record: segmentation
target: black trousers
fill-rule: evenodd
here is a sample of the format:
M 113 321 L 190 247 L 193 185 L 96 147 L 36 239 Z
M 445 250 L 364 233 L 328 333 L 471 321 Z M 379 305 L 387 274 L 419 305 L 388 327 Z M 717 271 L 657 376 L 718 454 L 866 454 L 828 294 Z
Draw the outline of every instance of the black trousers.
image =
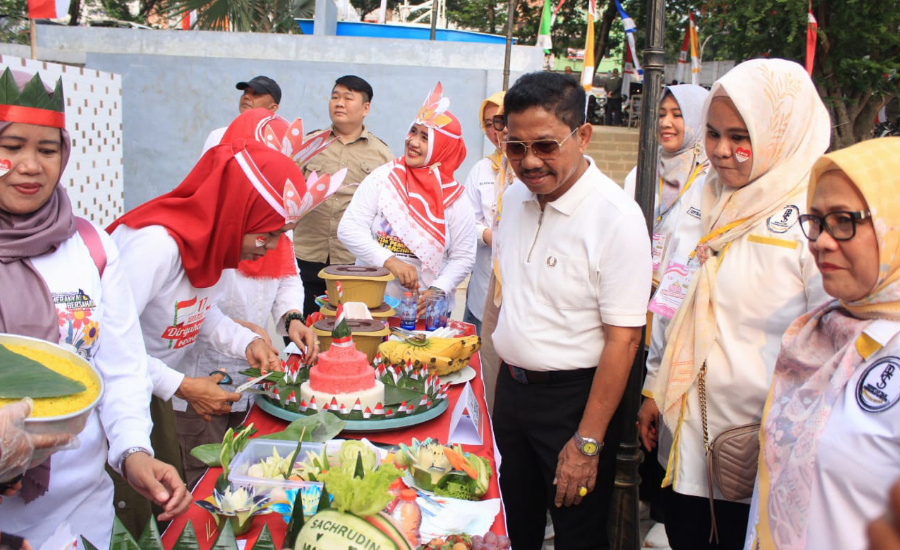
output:
M 662 489 L 662 500 L 664 508 L 666 533 L 672 550 L 743 550 L 750 508 L 749 504 L 720 500 L 715 500 L 715 510 L 719 544 L 709 544 L 711 525 L 709 502 L 708 498 L 675 493 L 670 486 Z
M 615 476 L 615 460 L 621 432 L 621 421 L 617 412 L 612 419 L 604 440 L 606 446 L 600 455 L 597 480 L 594 491 L 585 496 L 578 506 L 556 507 L 554 502 L 556 491 L 553 481 L 560 451 L 573 435 L 582 417 L 592 383 L 592 374 L 581 378 L 542 384 L 523 384 L 515 381 L 504 363 L 498 375 L 493 424 L 496 442 L 502 456 L 499 479 L 512 547 L 518 550 L 539 550 L 543 542 L 546 514 L 549 509 L 555 532 L 555 548 L 560 550 L 609 548 L 607 529 L 609 504 Z
M 315 303 L 315 297 L 325 294 L 326 288 L 325 281 L 319 278 L 318 273 L 329 264 L 325 263 L 303 261 L 298 258 L 297 263 L 300 273 L 300 277 L 304 287 L 304 298 L 303 311 L 304 315 L 308 315 L 313 312 L 319 311 L 319 307 Z

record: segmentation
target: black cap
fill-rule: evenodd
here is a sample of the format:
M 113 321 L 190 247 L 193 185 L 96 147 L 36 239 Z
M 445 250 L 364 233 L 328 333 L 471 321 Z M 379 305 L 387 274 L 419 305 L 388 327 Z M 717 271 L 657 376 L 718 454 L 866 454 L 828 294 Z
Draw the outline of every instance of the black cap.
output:
M 249 87 L 260 94 L 271 94 L 276 104 L 280 104 L 282 92 L 278 84 L 270 78 L 265 76 L 257 76 L 246 82 L 240 82 L 235 85 L 238 90 L 244 90 Z

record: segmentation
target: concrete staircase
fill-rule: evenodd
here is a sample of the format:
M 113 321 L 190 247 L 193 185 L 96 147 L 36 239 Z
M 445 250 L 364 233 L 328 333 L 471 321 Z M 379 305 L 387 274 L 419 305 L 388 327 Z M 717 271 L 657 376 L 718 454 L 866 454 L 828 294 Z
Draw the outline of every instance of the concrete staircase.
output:
M 594 125 L 591 142 L 587 150 L 587 154 L 592 157 L 599 170 L 622 186 L 625 177 L 637 163 L 639 136 L 639 129 L 620 127 Z

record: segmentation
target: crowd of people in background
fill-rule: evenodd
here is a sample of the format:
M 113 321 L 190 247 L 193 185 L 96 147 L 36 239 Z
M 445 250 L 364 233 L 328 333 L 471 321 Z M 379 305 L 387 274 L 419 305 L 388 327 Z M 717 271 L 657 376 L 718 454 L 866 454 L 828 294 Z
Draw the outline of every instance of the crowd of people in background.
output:
M 506 91 L 489 94 L 476 113 L 454 114 L 439 82 L 411 121 L 400 156 L 363 124 L 373 106 L 373 86 L 357 75 L 336 78 L 328 105 L 331 126 L 307 134 L 323 146 L 300 165 L 293 158 L 292 122 L 278 114 L 282 88 L 266 75 L 239 82 L 239 114 L 231 123 L 210 133 L 194 168 L 173 190 L 126 213 L 104 230 L 76 217 L 60 178 L 71 153 L 60 86 L 53 89 L 38 76 L 5 69 L 0 88 L 19 91 L 1 99 L 0 123 L 0 283 L 0 331 L 71 345 L 96 367 L 108 388 L 74 449 L 69 437 L 39 437 L 24 431 L 30 400 L 0 408 L 0 548 L 37 548 L 62 524 L 70 524 L 99 548 L 106 548 L 115 513 L 137 534 L 153 512 L 165 521 L 183 512 L 205 467 L 188 453 L 196 445 L 215 442 L 244 421 L 250 402 L 234 391 L 248 365 L 265 372 L 282 368 L 267 325 L 314 361 L 319 343 L 304 321 L 326 288 L 318 272 L 335 263 L 383 266 L 394 275 L 386 294 L 419 293 L 419 314 L 433 292 L 450 297 L 469 276 L 463 316 L 483 336 L 482 371 L 501 463 L 499 477 L 510 538 L 515 549 L 540 549 L 549 512 L 559 550 L 609 548 L 608 519 L 623 422 L 636 422 L 642 447 L 654 454 L 659 511 L 672 549 L 866 549 L 900 547 L 897 521 L 874 521 L 887 512 L 900 516 L 900 492 L 888 488 L 900 475 L 900 418 L 893 407 L 900 399 L 900 202 L 891 186 L 900 167 L 900 138 L 883 138 L 828 153 L 832 121 L 803 67 L 778 58 L 741 62 L 708 90 L 691 84 L 665 87 L 658 106 L 659 148 L 651 235 L 634 196 L 636 172 L 619 183 L 604 175 L 586 153 L 593 131 L 586 91 L 571 75 L 548 72 L 525 74 Z M 710 458 L 720 434 L 749 425 L 739 451 L 755 465 L 723 481 Z M 620 401 L 646 329 L 648 346 L 642 405 L 636 419 L 623 419 Z M 463 177 L 456 173 L 468 155 L 461 128 L 477 122 L 492 150 Z M 606 81 L 608 124 L 620 123 L 623 81 L 616 70 Z M 71 342 L 75 306 L 98 325 L 100 337 Z M 333 185 L 307 186 L 307 180 L 340 173 Z M 74 305 L 63 298 L 76 290 L 88 301 Z

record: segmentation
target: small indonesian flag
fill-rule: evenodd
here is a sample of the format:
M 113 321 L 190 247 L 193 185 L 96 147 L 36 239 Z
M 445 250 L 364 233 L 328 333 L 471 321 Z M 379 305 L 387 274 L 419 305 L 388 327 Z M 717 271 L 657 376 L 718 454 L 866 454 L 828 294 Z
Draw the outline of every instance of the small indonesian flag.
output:
M 181 26 L 182 30 L 190 30 L 196 26 L 198 14 L 197 10 L 192 10 L 189 12 L 184 13 L 182 17 Z
M 58 19 L 67 16 L 70 4 L 69 0 L 28 0 L 28 17 L 32 19 Z
M 807 42 L 806 55 L 806 69 L 809 75 L 812 75 L 814 61 L 817 36 L 817 21 L 812 12 L 811 0 L 808 4 Z

